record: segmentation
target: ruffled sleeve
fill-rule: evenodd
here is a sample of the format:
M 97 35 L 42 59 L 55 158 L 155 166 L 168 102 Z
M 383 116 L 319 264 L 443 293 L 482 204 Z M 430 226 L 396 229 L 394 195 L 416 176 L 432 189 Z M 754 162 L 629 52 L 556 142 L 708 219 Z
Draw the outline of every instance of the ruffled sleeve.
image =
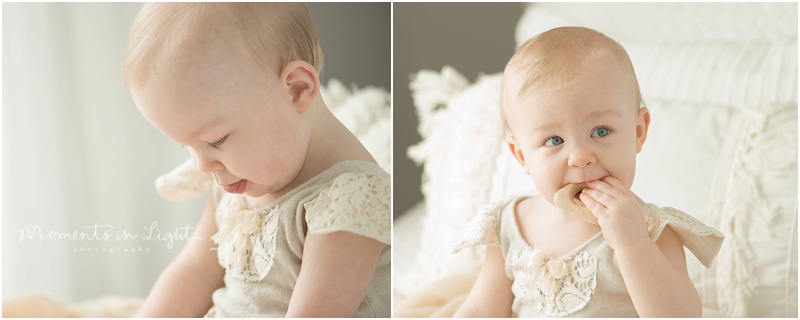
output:
M 493 245 L 500 246 L 499 229 L 499 225 L 500 213 L 505 204 L 509 202 L 508 198 L 502 200 L 496 201 L 484 206 L 468 224 L 457 240 L 453 247 L 452 252 L 457 254 L 461 249 L 483 245 Z
M 648 230 L 653 240 L 657 240 L 666 226 L 670 226 L 684 246 L 692 252 L 704 266 L 710 267 L 720 248 L 724 239 L 724 235 L 719 231 L 705 224 L 699 220 L 679 210 L 668 207 L 661 207 L 651 204 L 645 204 L 643 208 L 648 226 Z
M 171 171 L 157 178 L 155 182 L 156 188 L 160 195 L 168 200 L 177 201 L 184 200 L 193 197 L 211 190 L 213 182 L 211 176 L 198 170 L 191 158 L 180 165 Z
M 361 173 L 343 173 L 334 179 L 330 187 L 323 189 L 319 195 L 304 205 L 309 234 L 322 234 L 340 231 L 350 232 L 374 239 L 386 244 L 391 244 L 391 217 L 390 206 L 391 192 L 390 179 L 386 177 Z

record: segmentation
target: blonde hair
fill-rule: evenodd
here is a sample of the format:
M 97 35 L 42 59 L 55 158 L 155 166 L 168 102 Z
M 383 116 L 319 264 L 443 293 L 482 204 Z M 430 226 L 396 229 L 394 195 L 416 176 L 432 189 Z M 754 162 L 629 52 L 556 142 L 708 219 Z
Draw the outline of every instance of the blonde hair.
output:
M 213 36 L 231 36 L 219 33 L 222 29 L 233 30 L 234 36 L 241 37 L 258 66 L 266 72 L 277 72 L 290 62 L 296 60 L 303 60 L 312 65 L 320 73 L 323 65 L 322 54 L 314 24 L 308 11 L 302 3 L 146 3 L 134 21 L 124 53 L 122 70 L 124 84 L 129 90 L 134 91 L 142 87 L 156 74 L 172 61 L 181 58 L 181 53 L 193 44 L 202 43 Z
M 510 133 L 506 117 L 506 110 L 512 101 L 531 89 L 545 87 L 559 88 L 579 75 L 584 66 L 596 57 L 604 54 L 616 58 L 629 73 L 634 82 L 637 108 L 644 105 L 631 61 L 625 49 L 618 43 L 609 37 L 592 29 L 581 27 L 560 27 L 542 33 L 530 39 L 520 46 L 509 61 L 502 76 L 501 89 L 501 117 L 505 131 Z M 508 82 L 511 77 L 520 79 L 522 83 L 517 92 L 507 92 L 512 89 Z

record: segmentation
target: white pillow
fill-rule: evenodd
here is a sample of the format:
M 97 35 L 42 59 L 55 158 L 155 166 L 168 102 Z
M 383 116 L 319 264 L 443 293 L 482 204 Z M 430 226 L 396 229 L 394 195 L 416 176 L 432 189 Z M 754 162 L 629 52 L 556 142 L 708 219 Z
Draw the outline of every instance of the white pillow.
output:
M 474 214 L 474 208 L 490 200 L 491 178 L 495 170 L 494 155 L 502 154 L 502 132 L 499 126 L 499 112 L 495 111 L 499 95 L 499 75 L 484 76 L 468 89 L 460 92 L 468 83 L 465 78 L 450 67 L 445 67 L 440 74 L 430 71 L 420 71 L 414 78 L 411 85 L 420 121 L 419 129 L 423 141 L 409 149 L 409 157 L 418 163 L 424 163 L 422 191 L 426 199 L 426 216 L 423 220 L 422 249 L 408 278 L 394 286 L 399 293 L 406 294 L 413 292 L 420 286 L 440 277 L 463 269 L 477 267 L 478 251 L 466 250 L 456 255 L 446 254 L 470 217 Z
M 712 269 L 702 269 L 702 286 L 698 287 L 706 307 L 719 309 L 725 316 L 766 317 L 797 317 L 797 103 L 766 105 L 757 109 L 742 109 L 730 122 L 717 167 L 711 190 L 708 215 L 708 222 L 717 226 L 728 237 Z
M 536 192 L 531 181 L 507 150 L 500 121 L 499 98 L 500 74 L 480 76 L 474 85 L 467 87 L 468 81 L 452 67 L 445 66 L 440 73 L 423 70 L 413 77 L 411 86 L 420 121 L 419 129 L 423 141 L 409 149 L 409 157 L 418 163 L 424 163 L 422 192 L 425 196 L 425 211 L 429 213 L 423 218 L 422 245 L 421 250 L 409 274 L 393 285 L 400 294 L 408 294 L 425 284 L 444 275 L 478 267 L 483 248 L 463 250 L 457 254 L 449 253 L 456 238 L 479 207 L 506 194 L 531 194 Z

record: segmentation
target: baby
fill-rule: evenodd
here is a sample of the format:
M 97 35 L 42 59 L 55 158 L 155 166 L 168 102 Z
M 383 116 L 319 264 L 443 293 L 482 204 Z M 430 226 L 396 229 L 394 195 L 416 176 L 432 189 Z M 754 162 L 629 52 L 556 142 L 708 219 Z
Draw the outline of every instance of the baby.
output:
M 533 181 L 541 195 L 508 199 L 488 205 L 475 217 L 456 244 L 455 249 L 487 244 L 485 260 L 475 284 L 455 316 L 509 317 L 513 311 L 520 317 L 700 317 L 702 312 L 701 300 L 688 275 L 683 247 L 689 248 L 705 266 L 709 266 L 719 249 L 723 238 L 720 232 L 677 210 L 644 203 L 629 190 L 634 180 L 636 154 L 643 148 L 651 116 L 643 103 L 631 61 L 621 45 L 597 31 L 579 27 L 562 27 L 545 32 L 529 40 L 518 49 L 507 65 L 502 78 L 501 109 L 509 149 Z M 578 187 L 577 195 L 568 194 L 566 205 L 556 207 L 554 197 L 561 188 L 584 182 L 588 187 Z M 591 212 L 588 218 L 573 214 L 574 207 Z
M 123 77 L 141 114 L 159 131 L 188 149 L 196 169 L 213 177 L 214 185 L 192 239 L 157 280 L 138 315 L 144 317 L 390 317 L 390 177 L 359 142 L 331 113 L 320 96 L 319 73 L 322 67 L 322 56 L 313 22 L 304 4 L 280 3 L 145 3 L 132 28 L 123 61 Z

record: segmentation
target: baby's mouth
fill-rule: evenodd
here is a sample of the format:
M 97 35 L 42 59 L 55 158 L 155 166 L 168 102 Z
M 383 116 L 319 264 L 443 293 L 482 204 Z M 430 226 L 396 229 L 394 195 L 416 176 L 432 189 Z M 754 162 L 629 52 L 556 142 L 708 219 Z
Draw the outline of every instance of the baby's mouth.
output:
M 239 194 L 243 193 L 247 182 L 247 180 L 243 179 L 228 185 L 223 186 L 224 190 L 229 193 L 238 194 Z
M 580 199 L 580 195 L 585 188 L 588 188 L 588 184 L 585 182 L 581 182 L 579 183 L 570 183 L 566 185 L 556 192 L 555 197 L 560 197 L 562 205 L 566 205 L 571 200 L 575 205 L 581 207 L 585 207 L 585 205 Z M 571 195 L 573 197 L 568 197 Z
M 580 206 L 586 207 L 585 206 L 580 199 L 580 197 L 579 197 L 582 192 L 582 190 L 575 194 L 573 198 L 575 203 Z
M 583 188 L 581 188 L 581 189 L 577 191 L 573 197 L 573 201 L 578 205 L 584 207 L 585 207 L 585 204 L 580 200 L 580 196 L 583 190 Z M 592 181 L 599 181 L 604 178 L 609 176 L 610 175 L 605 175 L 597 179 L 592 180 L 588 180 L 580 183 L 574 183 L 577 184 L 585 184 Z M 587 186 L 584 188 L 588 188 L 588 184 Z

